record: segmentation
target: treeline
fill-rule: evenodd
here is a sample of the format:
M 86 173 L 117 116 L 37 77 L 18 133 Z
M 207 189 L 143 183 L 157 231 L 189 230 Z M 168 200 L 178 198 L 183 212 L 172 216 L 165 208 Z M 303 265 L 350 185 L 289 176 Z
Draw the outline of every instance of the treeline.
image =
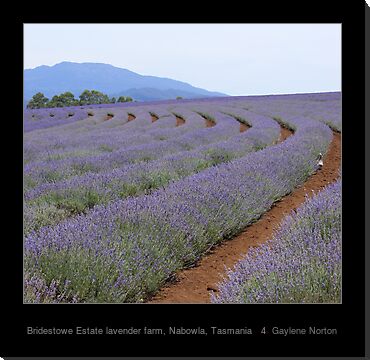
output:
M 79 95 L 79 99 L 75 98 L 74 94 L 68 91 L 54 96 L 49 100 L 44 94 L 40 92 L 36 93 L 28 103 L 26 108 L 34 109 L 43 108 L 47 108 L 64 107 L 86 105 L 99 104 L 103 104 L 121 102 L 130 102 L 134 100 L 128 96 L 120 96 L 117 100 L 115 97 L 109 98 L 109 96 L 101 92 L 94 90 L 85 90 Z

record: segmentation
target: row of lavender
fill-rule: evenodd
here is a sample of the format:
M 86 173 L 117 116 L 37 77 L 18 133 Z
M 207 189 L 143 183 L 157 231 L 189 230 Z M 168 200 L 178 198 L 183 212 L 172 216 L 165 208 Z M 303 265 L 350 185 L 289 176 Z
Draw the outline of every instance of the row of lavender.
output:
M 318 194 L 308 200 L 295 212 L 285 218 L 272 240 L 259 247 L 252 249 L 233 269 L 228 271 L 227 277 L 219 286 L 219 291 L 218 295 L 211 294 L 212 303 L 339 303 L 341 299 L 341 261 L 342 257 L 341 248 L 341 191 L 342 183 L 340 179 L 336 182 L 328 186 Z
M 167 151 L 157 151 L 155 160 L 128 164 L 111 169 L 107 169 L 107 157 L 103 163 L 105 171 L 95 172 L 88 172 L 78 176 L 68 177 L 59 181 L 43 183 L 25 192 L 24 223 L 26 233 L 46 225 L 54 224 L 70 216 L 81 213 L 98 204 L 106 204 L 111 201 L 150 192 L 169 183 L 201 171 L 209 167 L 240 157 L 276 142 L 279 136 L 280 130 L 276 122 L 269 118 L 243 110 L 233 109 L 228 111 L 253 127 L 250 130 L 236 135 L 229 140 L 207 143 L 212 136 L 213 140 L 219 139 L 225 127 L 230 127 L 237 123 L 228 116 L 217 113 L 217 126 L 202 133 L 203 129 L 199 130 L 196 137 L 190 138 L 183 136 L 175 141 L 171 139 L 166 142 Z M 183 146 L 185 141 L 194 149 L 185 151 L 174 151 L 179 147 Z M 136 155 L 130 147 L 125 153 Z M 188 113 L 186 119 L 191 118 Z M 125 157 L 121 154 L 121 160 Z
M 25 166 L 25 173 L 34 171 L 30 168 L 37 167 L 54 169 L 58 160 L 62 160 L 60 166 L 64 167 L 63 161 L 73 163 L 77 170 L 92 167 L 91 162 L 85 162 L 85 157 L 96 156 L 92 160 L 104 162 L 104 158 L 100 159 L 99 155 L 104 156 L 108 152 L 115 152 L 120 149 L 132 146 L 134 151 L 140 151 L 137 146 L 165 140 L 175 136 L 180 136 L 190 130 L 188 125 L 178 128 L 161 128 L 141 126 L 150 123 L 148 110 L 154 107 L 136 107 L 141 119 L 133 124 L 121 126 L 127 122 L 127 113 L 134 109 L 118 107 L 114 110 L 115 118 L 107 122 L 102 121 L 108 112 L 113 112 L 112 108 L 96 108 L 97 114 L 92 119 L 79 121 L 70 125 L 54 126 L 55 130 L 26 136 L 24 142 Z M 216 105 L 227 105 L 240 106 L 245 105 L 260 113 L 264 113 L 269 116 L 277 115 L 280 111 L 288 108 L 290 116 L 307 116 L 324 122 L 336 130 L 341 130 L 340 98 L 335 97 L 331 94 L 319 97 L 317 93 L 309 96 L 289 96 L 267 97 L 272 100 L 266 101 L 263 97 L 239 98 L 228 98 L 222 101 L 188 103 L 188 105 L 207 103 L 208 107 Z M 167 111 L 176 107 L 166 103 L 155 106 L 156 112 Z M 53 178 L 59 176 L 51 170 L 44 176 Z M 191 122 L 192 129 L 195 130 L 195 125 L 200 126 L 199 121 Z M 165 118 L 157 124 L 166 123 Z M 272 106 L 273 111 L 267 111 Z M 72 130 L 75 133 L 71 136 Z
M 261 96 L 214 98 L 207 98 L 195 100 L 198 103 L 206 103 L 210 104 L 229 103 L 236 101 L 262 104 L 268 102 L 276 102 L 285 103 L 297 108 L 299 115 L 303 115 L 301 109 L 302 105 L 312 115 L 313 113 L 317 120 L 322 121 L 330 126 L 335 130 L 341 130 L 341 92 L 334 92 L 332 93 L 300 94 L 286 95 L 271 95 Z M 39 109 L 33 110 L 29 109 L 25 109 L 24 114 L 24 131 L 27 132 L 39 129 L 52 127 L 61 125 L 67 122 L 72 122 L 87 118 L 89 112 L 93 112 L 102 109 L 131 109 L 137 107 L 143 107 L 142 103 L 139 102 L 135 103 L 121 103 L 101 105 L 90 105 L 87 107 L 76 106 L 78 107 L 46 109 Z M 146 106 L 161 106 L 165 104 L 172 107 L 183 105 L 187 107 L 195 101 L 187 98 L 182 100 L 174 100 L 145 102 Z
M 269 101 L 263 101 L 259 98 L 252 101 L 249 104 L 250 109 L 262 114 L 269 116 L 282 116 L 283 118 L 287 115 L 290 116 L 306 116 L 326 124 L 333 130 L 338 132 L 342 132 L 342 120 L 341 93 L 330 93 L 326 95 L 322 94 L 316 94 L 289 96 L 285 96 L 273 98 Z
M 24 140 L 24 147 L 25 161 L 28 166 L 43 165 L 42 162 L 53 160 L 61 160 L 75 157 L 79 158 L 111 152 L 131 146 L 136 146 L 165 139 L 171 136 L 180 136 L 186 133 L 204 127 L 200 117 L 198 120 L 193 118 L 184 126 L 177 128 L 158 129 L 157 123 L 152 124 L 149 112 L 142 108 L 135 109 L 136 111 L 128 112 L 118 109 L 112 113 L 109 108 L 104 110 L 100 109 L 87 119 L 70 124 L 54 127 L 39 131 L 26 134 Z M 137 116 L 135 121 L 129 122 L 129 114 Z M 114 118 L 106 122 L 107 114 L 113 114 Z M 173 123 L 175 124 L 175 118 L 172 116 Z
M 52 127 L 65 124 L 70 123 L 84 119 L 88 117 L 88 110 L 82 108 L 70 107 L 66 108 L 44 109 L 25 109 L 24 114 L 24 124 L 23 128 L 24 132 L 30 132 L 36 130 Z
M 223 116 L 213 129 L 200 129 L 204 126 L 204 121 L 199 115 L 188 118 L 183 126 L 160 128 L 161 123 L 166 122 L 167 117 L 161 118 L 153 124 L 150 118 L 149 112 L 142 108 L 135 112 L 136 119 L 130 122 L 126 119 L 122 118 L 115 122 L 115 118 L 105 122 L 101 118 L 97 120 L 90 119 L 78 124 L 67 125 L 38 133 L 33 133 L 25 137 L 24 152 L 25 162 L 24 175 L 36 185 L 79 174 L 89 171 L 98 172 L 134 162 L 153 160 L 167 154 L 193 149 L 197 146 L 227 139 L 239 133 L 237 121 Z
M 332 138 L 332 131 L 323 123 L 302 117 L 290 117 L 288 125 L 296 129 L 296 134 L 284 142 L 247 155 L 235 160 L 208 168 L 198 173 L 179 180 L 151 194 L 113 201 L 106 205 L 97 205 L 89 212 L 64 221 L 54 226 L 47 226 L 28 234 L 25 240 L 26 301 L 57 302 L 140 302 L 153 293 L 178 269 L 193 263 L 213 245 L 221 240 L 232 236 L 249 224 L 256 220 L 280 198 L 305 181 L 315 169 L 315 160 L 319 152 L 325 153 Z

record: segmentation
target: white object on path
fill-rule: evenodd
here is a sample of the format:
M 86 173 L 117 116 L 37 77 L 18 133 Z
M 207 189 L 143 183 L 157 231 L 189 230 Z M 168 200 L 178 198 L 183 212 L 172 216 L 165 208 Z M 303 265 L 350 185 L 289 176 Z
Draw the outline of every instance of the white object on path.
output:
M 323 165 L 323 161 L 322 159 L 323 157 L 322 153 L 319 153 L 319 154 L 316 160 L 317 160 L 317 165 L 319 169 L 321 169 Z

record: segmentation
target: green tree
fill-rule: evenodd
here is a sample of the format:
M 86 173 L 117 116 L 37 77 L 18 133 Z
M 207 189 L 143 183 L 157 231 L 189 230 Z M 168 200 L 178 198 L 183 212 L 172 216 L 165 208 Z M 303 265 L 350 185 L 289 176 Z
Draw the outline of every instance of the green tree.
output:
M 90 90 L 84 90 L 80 95 L 79 97 L 80 101 L 80 105 L 87 105 L 91 104 L 90 102 L 91 98 L 91 94 Z
M 53 96 L 52 98 L 47 105 L 49 107 L 65 107 L 78 105 L 79 103 L 72 93 L 68 91 L 69 92 L 61 93 L 63 94 Z
M 74 94 L 68 91 L 66 92 L 59 95 L 59 96 L 61 103 L 65 106 L 73 106 L 78 105 L 78 101 L 79 100 L 75 99 Z
M 116 98 L 114 97 L 112 97 L 110 101 L 110 103 L 114 103 L 112 104 L 116 103 Z
M 118 102 L 132 102 L 133 100 L 132 98 L 128 96 L 127 97 L 123 96 L 120 96 L 117 101 Z
M 62 100 L 61 100 L 59 95 L 54 95 L 50 101 L 49 101 L 47 105 L 49 106 L 47 107 L 63 107 Z
M 110 103 L 110 99 L 109 99 L 108 95 L 107 95 L 95 90 L 84 90 L 79 97 L 80 99 L 80 105 L 101 104 L 105 104 Z
M 93 104 L 103 104 L 110 103 L 110 99 L 109 99 L 108 95 L 104 94 L 101 92 L 94 90 L 91 91 L 92 94 Z
M 177 95 L 176 100 L 184 99 L 180 96 L 178 96 Z
M 39 92 L 35 94 L 28 103 L 27 106 L 27 108 L 33 109 L 42 108 L 46 107 L 49 100 L 43 93 Z

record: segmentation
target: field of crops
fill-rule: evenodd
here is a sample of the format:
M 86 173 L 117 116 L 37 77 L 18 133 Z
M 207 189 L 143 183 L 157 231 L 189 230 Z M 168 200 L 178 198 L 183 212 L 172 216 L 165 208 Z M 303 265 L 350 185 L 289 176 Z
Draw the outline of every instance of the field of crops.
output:
M 312 199 L 308 199 L 297 211 L 286 217 L 274 238 L 259 247 L 251 250 L 228 274 L 228 278 L 219 286 L 220 292 L 216 296 L 212 293 L 212 302 L 217 303 L 330 303 L 340 303 L 341 297 L 341 179 L 327 187 Z
M 176 271 L 192 265 L 214 245 L 239 233 L 242 229 L 256 221 L 277 201 L 305 182 L 316 171 L 317 155 L 326 153 L 333 137 L 333 130 L 341 132 L 341 93 L 214 98 L 198 100 L 176 100 L 163 102 L 114 104 L 71 108 L 26 110 L 24 118 L 24 240 L 25 302 L 49 303 L 70 302 L 106 303 L 144 302 L 171 278 Z M 213 302 L 276 302 L 269 289 L 265 292 L 247 280 L 248 285 L 230 290 L 230 283 L 225 283 L 223 294 Z M 285 268 L 281 263 L 288 257 L 300 260 L 297 241 L 305 238 L 298 236 L 290 251 L 275 257 L 274 275 L 285 274 L 299 267 Z M 321 230 L 321 220 L 303 209 L 299 215 Z M 323 256 L 340 256 L 340 238 L 336 234 L 336 250 L 328 250 Z M 281 142 L 282 126 L 291 129 L 293 134 Z M 246 270 L 231 279 L 244 279 L 253 270 Z M 263 276 L 267 275 L 256 262 L 251 266 Z M 266 250 L 265 258 L 273 255 Z M 304 231 L 296 226 L 297 234 Z M 289 238 L 282 243 L 291 244 Z M 301 300 L 312 301 L 313 297 Z

